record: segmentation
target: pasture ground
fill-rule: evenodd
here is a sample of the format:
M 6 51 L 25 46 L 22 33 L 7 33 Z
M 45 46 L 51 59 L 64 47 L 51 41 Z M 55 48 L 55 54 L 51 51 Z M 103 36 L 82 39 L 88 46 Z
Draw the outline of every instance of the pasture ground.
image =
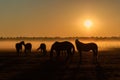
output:
M 38 52 L 33 52 L 30 54 L 29 54 L 26 56 L 22 54 L 21 56 L 17 56 L 15 52 L 13 51 L 1 51 L 0 54 L 0 80 L 120 80 L 120 49 L 110 49 L 112 50 L 104 51 L 99 51 L 99 59 L 97 64 L 93 64 L 92 61 L 92 54 L 91 52 L 83 54 L 83 62 L 81 65 L 79 62 L 79 54 L 76 52 L 73 58 L 68 59 L 67 60 L 65 55 L 58 57 L 59 58 L 54 57 L 51 59 L 49 55 L 49 53 L 45 56 L 41 56 L 43 55 L 36 53 Z

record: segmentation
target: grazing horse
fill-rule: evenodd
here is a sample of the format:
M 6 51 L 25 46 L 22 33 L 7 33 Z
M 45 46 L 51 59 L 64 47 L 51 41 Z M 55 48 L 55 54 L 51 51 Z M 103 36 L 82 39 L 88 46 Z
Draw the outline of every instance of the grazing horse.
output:
M 43 55 L 46 55 L 47 51 L 46 48 L 46 44 L 45 43 L 41 43 L 39 48 L 36 50 L 40 50 L 41 53 L 43 53 Z
M 24 49 L 25 54 L 29 53 L 30 52 L 31 54 L 32 44 L 30 43 L 26 43 L 25 45 L 24 43 L 25 51 Z
M 50 52 L 50 56 L 53 56 L 53 52 L 55 51 L 57 55 L 58 56 L 59 56 L 61 51 L 64 52 L 64 51 L 67 52 L 68 56 L 74 54 L 75 50 L 75 49 L 72 43 L 71 43 L 67 41 L 61 42 L 57 42 L 56 40 L 56 42 L 52 44 L 51 51 Z
M 26 44 L 23 42 L 25 41 L 20 41 L 22 42 L 16 43 L 15 48 L 16 46 L 16 50 L 18 54 L 19 55 L 22 51 L 22 45 Z
M 80 63 L 82 59 L 81 60 L 82 56 L 82 51 L 88 51 L 92 50 L 93 54 L 93 61 L 94 63 L 94 59 L 97 63 L 98 53 L 98 48 L 97 44 L 93 43 L 85 43 L 87 44 L 80 42 L 77 38 L 75 41 L 76 47 L 80 55 Z

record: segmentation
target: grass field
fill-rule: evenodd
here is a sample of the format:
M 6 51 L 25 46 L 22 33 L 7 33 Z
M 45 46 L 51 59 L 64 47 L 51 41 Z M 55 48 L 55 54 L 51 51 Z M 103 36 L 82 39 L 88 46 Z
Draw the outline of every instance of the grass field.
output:
M 79 54 L 76 52 L 74 56 L 72 58 L 66 59 L 66 56 L 64 55 L 57 58 L 56 57 L 50 58 L 49 53 L 45 56 L 41 56 L 43 55 L 36 53 L 38 52 L 34 52 L 26 56 L 23 53 L 21 56 L 17 56 L 15 52 L 13 51 L 1 51 L 0 54 L 0 80 L 120 80 L 120 49 L 111 49 L 109 50 L 103 51 L 99 51 L 99 57 L 98 62 L 97 64 L 93 64 L 92 61 L 92 54 L 91 52 L 83 54 L 82 64 L 79 63 Z

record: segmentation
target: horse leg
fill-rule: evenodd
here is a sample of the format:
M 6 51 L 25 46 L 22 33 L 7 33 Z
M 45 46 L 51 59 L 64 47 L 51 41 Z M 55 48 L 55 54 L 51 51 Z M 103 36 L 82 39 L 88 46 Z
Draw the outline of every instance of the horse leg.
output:
M 18 56 L 21 56 L 22 52 L 22 49 L 20 49 L 18 53 Z
M 43 49 L 43 55 L 46 55 L 46 51 L 47 50 Z
M 54 56 L 53 55 L 53 50 L 51 50 L 50 53 L 50 57 Z
M 60 56 L 60 51 L 57 51 L 57 56 Z
M 17 51 L 17 55 L 19 56 L 20 50 L 19 49 L 15 50 Z
M 24 50 L 25 56 L 27 56 L 28 50 L 26 49 Z
M 31 49 L 29 49 L 29 53 L 31 53 Z
M 96 61 L 98 64 L 98 48 L 96 51 Z
M 69 56 L 68 51 L 65 50 L 64 52 L 64 56 L 68 56 L 68 54 Z
M 97 63 L 98 58 L 97 53 L 98 53 L 97 50 L 93 50 L 93 63 Z
M 82 62 L 82 51 L 79 51 L 80 61 L 80 65 Z
M 68 56 L 72 53 L 70 52 L 72 51 L 68 50 L 67 51 Z

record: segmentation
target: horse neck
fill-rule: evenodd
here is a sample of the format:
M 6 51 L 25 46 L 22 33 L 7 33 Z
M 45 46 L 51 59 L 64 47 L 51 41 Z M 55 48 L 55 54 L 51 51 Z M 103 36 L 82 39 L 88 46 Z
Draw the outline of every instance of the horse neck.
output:
M 20 42 L 21 45 L 25 45 L 25 43 L 24 42 Z
M 80 44 L 83 43 L 77 40 L 76 41 L 75 40 L 76 44 Z
M 84 45 L 85 44 L 79 41 L 76 41 L 76 45 L 81 46 L 82 46 Z

